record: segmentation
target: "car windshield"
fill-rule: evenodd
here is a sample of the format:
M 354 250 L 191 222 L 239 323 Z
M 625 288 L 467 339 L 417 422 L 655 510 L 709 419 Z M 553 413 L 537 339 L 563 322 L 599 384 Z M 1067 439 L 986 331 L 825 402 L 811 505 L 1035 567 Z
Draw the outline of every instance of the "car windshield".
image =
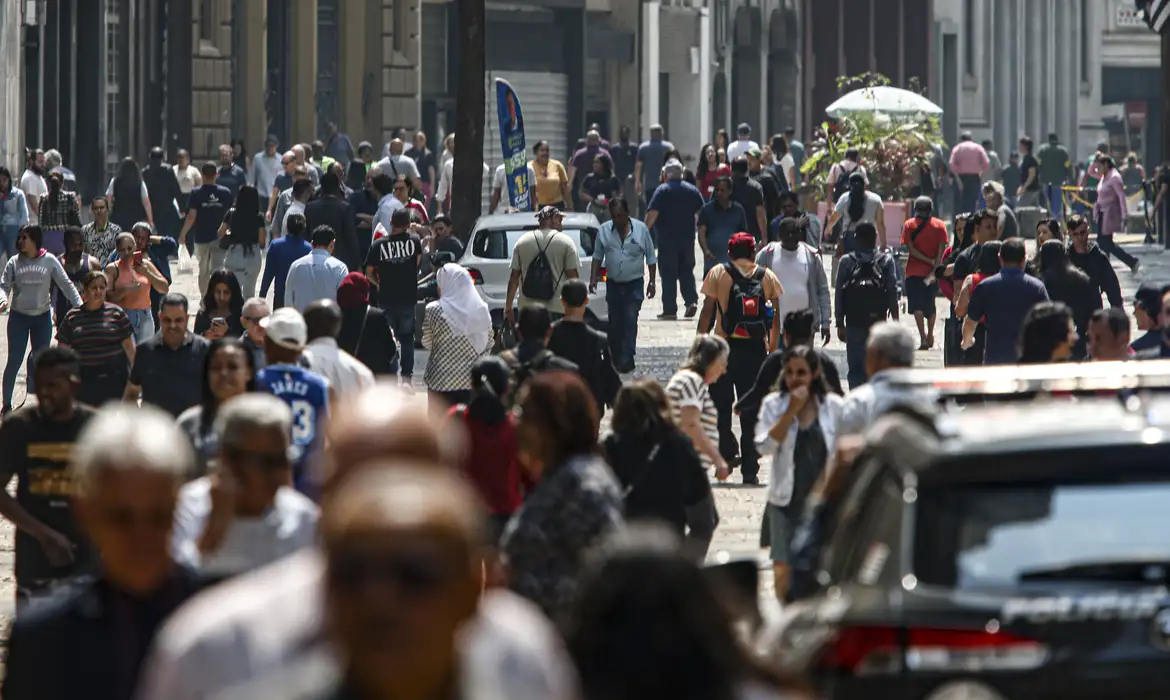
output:
M 536 228 L 534 225 L 532 228 L 511 230 L 483 230 L 476 232 L 473 247 L 473 254 L 481 258 L 498 259 L 509 259 L 517 240 L 525 233 Z M 593 252 L 595 238 L 597 231 L 593 228 L 575 228 L 565 227 L 563 232 L 570 236 L 577 244 L 579 257 L 591 257 Z
M 965 589 L 1010 586 L 1029 580 L 1099 579 L 1118 574 L 1119 568 L 1127 563 L 1170 562 L 1170 542 L 1165 535 L 1170 529 L 1170 482 L 1144 480 L 1139 483 L 1073 483 L 1069 484 L 976 486 L 968 484 L 922 490 L 918 497 L 915 548 L 915 575 L 924 583 Z

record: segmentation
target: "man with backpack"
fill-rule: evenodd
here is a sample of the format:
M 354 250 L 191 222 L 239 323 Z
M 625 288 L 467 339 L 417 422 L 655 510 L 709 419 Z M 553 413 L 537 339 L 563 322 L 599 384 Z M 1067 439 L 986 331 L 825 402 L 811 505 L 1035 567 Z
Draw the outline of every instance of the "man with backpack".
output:
M 862 223 L 855 228 L 856 250 L 841 257 L 835 289 L 835 309 L 839 340 L 846 343 L 849 387 L 853 389 L 864 384 L 867 378 L 866 365 L 866 346 L 870 328 L 888 317 L 897 320 L 899 315 L 898 308 L 896 263 L 890 254 L 877 250 L 877 229 L 872 223 Z
M 546 346 L 552 334 L 552 320 L 549 312 L 544 306 L 530 306 L 521 308 L 516 331 L 519 341 L 515 348 L 501 352 L 499 356 L 508 364 L 512 374 L 505 403 L 509 407 L 513 405 L 520 391 L 528 380 L 536 374 L 545 371 L 566 371 L 579 372 L 578 365 L 558 356 Z
M 726 373 L 711 387 L 711 395 L 717 409 L 720 453 L 729 464 L 734 464 L 736 452 L 740 453 L 743 484 L 758 485 L 758 456 L 754 440 L 757 410 L 745 410 L 740 413 L 741 438 L 738 447 L 731 427 L 734 401 L 751 391 L 760 368 L 768 353 L 778 348 L 782 330 L 767 307 L 770 302 L 772 310 L 779 309 L 783 288 L 772 270 L 754 263 L 756 239 L 749 233 L 741 232 L 733 235 L 728 244 L 729 262 L 713 266 L 705 278 L 702 289 L 705 298 L 697 330 L 702 335 L 714 326 L 714 334 L 727 339 L 730 349 Z
M 559 302 L 560 290 L 566 280 L 579 278 L 579 256 L 576 244 L 571 237 L 563 233 L 563 218 L 561 212 L 552 206 L 545 206 L 537 213 L 538 229 L 526 232 L 518 239 L 513 248 L 511 262 L 511 274 L 508 285 L 504 312 L 507 323 L 516 324 L 513 303 L 518 291 L 520 308 L 540 307 L 557 317 L 561 316 Z
M 575 364 L 582 378 L 590 388 L 596 401 L 599 414 L 612 405 L 622 382 L 614 363 L 607 335 L 589 326 L 584 316 L 589 300 L 589 291 L 583 280 L 568 280 L 561 290 L 561 300 L 564 310 L 564 317 L 553 324 L 547 348 L 557 356 Z

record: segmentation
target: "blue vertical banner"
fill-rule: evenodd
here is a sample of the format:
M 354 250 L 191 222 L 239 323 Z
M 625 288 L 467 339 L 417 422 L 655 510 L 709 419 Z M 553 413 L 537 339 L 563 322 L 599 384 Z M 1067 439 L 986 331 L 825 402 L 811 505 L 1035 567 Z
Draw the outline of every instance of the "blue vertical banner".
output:
M 507 189 L 511 206 L 519 211 L 531 211 L 530 181 L 523 120 L 519 99 L 511 85 L 504 79 L 495 79 L 499 128 Z

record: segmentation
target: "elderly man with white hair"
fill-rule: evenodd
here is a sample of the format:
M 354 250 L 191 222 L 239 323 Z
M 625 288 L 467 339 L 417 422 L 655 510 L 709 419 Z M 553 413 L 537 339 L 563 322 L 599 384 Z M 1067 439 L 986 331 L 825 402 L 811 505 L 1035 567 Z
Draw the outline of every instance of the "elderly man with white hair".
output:
M 858 435 L 865 432 L 878 416 L 896 405 L 930 398 L 924 394 L 891 386 L 888 382 L 890 370 L 912 368 L 918 343 L 911 331 L 894 321 L 886 321 L 874 325 L 870 330 L 866 348 L 866 369 L 868 381 L 848 394 L 842 407 L 838 425 L 838 436 Z
M 214 429 L 219 445 L 218 467 L 210 474 L 189 483 L 180 491 L 172 550 L 179 560 L 213 579 L 224 578 L 256 569 L 312 544 L 315 540 L 318 509 L 314 503 L 291 487 L 290 437 L 292 429 L 292 412 L 285 402 L 269 394 L 252 393 L 240 396 L 227 402 L 217 414 Z
M 1019 236 L 1019 226 L 1016 214 L 1005 201 L 1005 188 L 1000 182 L 989 181 L 983 184 L 982 193 L 989 212 L 998 215 L 998 240 L 1005 240 Z
M 82 529 L 101 556 L 101 565 L 93 579 L 79 580 L 72 589 L 17 618 L 9 638 L 6 676 L 2 690 L 5 700 L 65 700 L 82 697 L 131 698 L 142 661 L 160 624 L 200 587 L 195 573 L 173 561 L 169 546 L 178 491 L 193 466 L 194 456 L 171 416 L 154 407 L 122 405 L 108 407 L 86 425 L 73 451 L 71 473 L 75 507 Z

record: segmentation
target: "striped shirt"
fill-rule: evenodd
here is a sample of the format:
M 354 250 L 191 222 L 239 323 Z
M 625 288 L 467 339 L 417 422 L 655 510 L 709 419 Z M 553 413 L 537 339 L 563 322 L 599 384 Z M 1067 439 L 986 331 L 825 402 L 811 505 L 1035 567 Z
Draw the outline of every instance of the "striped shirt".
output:
M 58 331 L 58 342 L 69 346 L 77 352 L 82 366 L 97 367 L 118 361 L 126 362 L 122 343 L 128 338 L 133 337 L 133 329 L 128 317 L 121 307 L 107 302 L 99 310 L 88 310 L 83 306 L 74 308 L 66 313 Z
M 718 445 L 718 414 L 707 384 L 699 374 L 691 370 L 683 369 L 676 373 L 667 383 L 665 391 L 671 403 L 671 408 L 675 423 L 681 426 L 682 410 L 687 407 L 699 408 L 703 432 Z M 706 467 L 713 467 L 711 459 L 700 451 L 701 460 Z

